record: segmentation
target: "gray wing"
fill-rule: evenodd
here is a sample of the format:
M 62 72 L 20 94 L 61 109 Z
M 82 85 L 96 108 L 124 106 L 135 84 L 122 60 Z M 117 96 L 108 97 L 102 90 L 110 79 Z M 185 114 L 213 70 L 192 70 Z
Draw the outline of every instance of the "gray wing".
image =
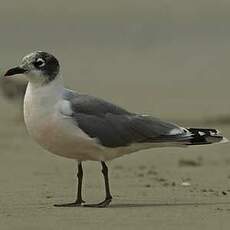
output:
M 131 113 L 117 106 L 100 99 L 86 95 L 74 94 L 72 91 L 67 98 L 71 103 L 71 107 L 73 112 L 73 118 L 81 129 L 91 137 L 99 140 L 101 144 L 107 147 L 116 147 L 127 146 L 133 143 L 143 143 L 175 141 L 183 141 L 191 138 L 187 131 L 171 123 L 165 122 L 149 116 Z

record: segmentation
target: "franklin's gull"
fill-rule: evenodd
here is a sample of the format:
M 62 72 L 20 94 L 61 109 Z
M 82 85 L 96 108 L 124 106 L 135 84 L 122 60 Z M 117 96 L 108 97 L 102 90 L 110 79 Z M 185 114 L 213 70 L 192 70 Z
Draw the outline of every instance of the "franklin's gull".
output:
M 90 160 L 95 161 L 100 161 L 105 182 L 105 189 L 106 195 L 105 200 L 97 204 L 83 205 L 90 207 L 107 207 L 112 200 L 109 186 L 108 169 L 105 162 L 121 156 L 141 150 L 157 147 L 172 146 L 176 146 L 181 147 L 193 145 L 201 145 L 226 142 L 228 141 L 216 129 L 184 128 L 169 122 L 162 121 L 151 116 L 133 113 L 106 101 L 92 96 L 86 95 L 64 88 L 58 60 L 52 55 L 48 53 L 40 51 L 36 51 L 24 57 L 20 65 L 7 71 L 4 75 L 9 76 L 20 74 L 24 74 L 29 81 L 24 101 L 24 120 L 29 133 L 40 145 L 52 153 L 78 161 L 78 181 L 77 198 L 75 202 L 56 206 L 81 206 L 84 202 L 81 195 L 83 174 L 82 161 Z

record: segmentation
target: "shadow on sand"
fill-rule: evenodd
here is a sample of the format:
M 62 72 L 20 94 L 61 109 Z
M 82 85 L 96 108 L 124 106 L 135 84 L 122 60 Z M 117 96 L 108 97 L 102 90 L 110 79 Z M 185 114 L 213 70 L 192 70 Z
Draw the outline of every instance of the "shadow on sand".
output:
M 230 202 L 190 202 L 172 203 L 152 203 L 154 202 L 148 203 L 133 203 L 129 202 L 131 203 L 117 203 L 109 205 L 108 209 L 109 208 L 138 208 L 153 207 L 157 208 L 158 207 L 182 207 L 191 206 L 195 207 L 204 206 L 208 206 L 225 205 L 230 205 Z M 72 205 L 74 206 L 61 206 L 64 207 L 70 207 L 75 208 L 76 206 Z M 83 206 L 77 206 L 80 207 L 85 207 Z M 229 209 L 230 211 L 230 206 Z M 88 208 L 87 206 L 86 208 Z
M 191 202 L 185 203 L 187 202 L 183 202 L 181 203 L 122 203 L 112 204 L 108 207 L 113 208 L 130 208 L 153 207 L 175 207 L 182 206 L 180 207 L 187 206 L 192 206 L 196 207 L 201 206 L 207 206 L 224 205 L 230 205 L 230 202 Z

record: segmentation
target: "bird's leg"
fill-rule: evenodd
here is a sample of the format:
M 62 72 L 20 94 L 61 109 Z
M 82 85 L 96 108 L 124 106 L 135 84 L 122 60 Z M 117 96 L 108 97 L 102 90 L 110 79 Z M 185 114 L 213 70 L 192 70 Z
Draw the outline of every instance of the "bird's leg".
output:
M 64 204 L 54 205 L 57 207 L 70 207 L 81 206 L 82 203 L 86 203 L 85 202 L 82 198 L 82 185 L 83 173 L 82 164 L 79 160 L 78 165 L 78 170 L 77 175 L 78 179 L 77 194 L 77 198 L 75 202 Z
M 82 186 L 83 174 L 82 163 L 80 162 L 78 162 L 78 174 L 77 172 L 78 181 L 77 196 L 77 198 L 75 202 L 76 203 L 81 204 L 86 202 L 82 199 Z
M 108 169 L 104 161 L 101 161 L 102 167 L 102 173 L 104 177 L 105 185 L 105 189 L 106 195 L 105 200 L 97 204 L 89 204 L 83 205 L 86 207 L 97 207 L 102 208 L 106 207 L 110 204 L 112 200 L 112 196 L 110 192 L 109 181 L 108 173 Z

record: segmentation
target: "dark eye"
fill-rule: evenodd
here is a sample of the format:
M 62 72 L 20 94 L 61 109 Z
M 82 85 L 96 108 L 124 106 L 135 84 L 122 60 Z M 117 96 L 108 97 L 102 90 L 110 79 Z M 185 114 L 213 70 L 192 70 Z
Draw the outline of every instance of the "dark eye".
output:
M 40 68 L 44 66 L 45 65 L 45 61 L 43 59 L 39 58 L 34 62 L 34 66 L 37 68 Z

